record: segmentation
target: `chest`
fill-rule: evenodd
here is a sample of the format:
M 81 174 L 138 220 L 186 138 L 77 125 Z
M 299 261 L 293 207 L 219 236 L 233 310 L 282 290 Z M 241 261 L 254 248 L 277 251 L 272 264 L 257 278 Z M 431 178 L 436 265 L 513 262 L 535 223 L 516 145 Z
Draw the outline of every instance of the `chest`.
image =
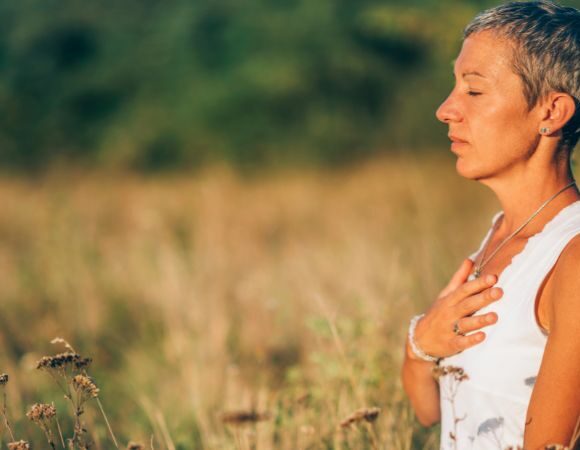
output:
M 505 270 L 512 264 L 514 258 L 524 250 L 528 241 L 525 239 L 513 239 L 500 248 L 490 260 L 486 263 L 481 271 L 481 277 L 490 274 L 496 275 L 499 279 L 503 275 Z M 553 279 L 552 275 L 555 267 L 549 271 L 538 289 L 534 304 L 535 317 L 538 325 L 547 332 L 549 332 L 549 312 L 551 304 L 551 297 L 550 292 L 552 291 Z M 490 257 L 502 241 L 492 238 L 488 245 L 483 256 L 483 250 L 475 257 L 475 267 L 483 261 Z

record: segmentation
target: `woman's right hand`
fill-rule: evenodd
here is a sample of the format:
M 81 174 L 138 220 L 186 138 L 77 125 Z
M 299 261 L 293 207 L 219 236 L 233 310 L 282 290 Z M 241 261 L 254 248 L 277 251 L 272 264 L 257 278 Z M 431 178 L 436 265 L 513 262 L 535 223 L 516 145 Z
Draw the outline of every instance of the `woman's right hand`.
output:
M 477 330 L 496 322 L 498 318 L 496 313 L 492 312 L 480 315 L 472 315 L 477 311 L 489 304 L 501 298 L 503 292 L 501 288 L 492 286 L 497 282 L 497 277 L 493 275 L 485 275 L 470 281 L 466 281 L 473 268 L 473 261 L 467 258 L 452 277 L 449 283 L 441 292 L 436 300 L 417 324 L 415 331 L 415 342 L 427 354 L 438 357 L 447 357 L 458 353 L 483 341 L 485 333 Z M 453 328 L 456 320 L 461 333 L 472 333 L 466 336 L 454 334 Z

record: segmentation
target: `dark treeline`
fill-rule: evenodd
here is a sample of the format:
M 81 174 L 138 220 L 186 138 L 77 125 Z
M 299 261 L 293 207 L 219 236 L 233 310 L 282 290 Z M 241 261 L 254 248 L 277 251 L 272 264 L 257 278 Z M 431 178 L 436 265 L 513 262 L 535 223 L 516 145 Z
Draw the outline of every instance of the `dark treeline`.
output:
M 435 147 L 447 143 L 443 126 L 437 123 L 433 113 L 453 84 L 451 63 L 459 48 L 462 28 L 476 12 L 498 2 L 455 0 L 392 1 L 358 0 L 94 0 L 21 0 L 0 2 L 0 163 L 5 170 L 35 170 L 65 162 L 149 171 L 193 166 L 224 158 L 239 166 L 270 164 L 338 164 L 379 151 Z

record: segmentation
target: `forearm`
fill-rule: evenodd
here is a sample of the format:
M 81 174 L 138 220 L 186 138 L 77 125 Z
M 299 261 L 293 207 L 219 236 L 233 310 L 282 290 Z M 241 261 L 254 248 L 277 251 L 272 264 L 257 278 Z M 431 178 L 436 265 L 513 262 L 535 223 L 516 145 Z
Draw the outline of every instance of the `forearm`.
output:
M 405 357 L 402 369 L 402 379 L 403 387 L 409 398 L 412 406 L 419 421 L 423 426 L 431 426 L 440 421 L 440 409 L 439 386 L 432 374 L 433 363 L 419 360 L 412 352 L 407 338 L 405 346 Z

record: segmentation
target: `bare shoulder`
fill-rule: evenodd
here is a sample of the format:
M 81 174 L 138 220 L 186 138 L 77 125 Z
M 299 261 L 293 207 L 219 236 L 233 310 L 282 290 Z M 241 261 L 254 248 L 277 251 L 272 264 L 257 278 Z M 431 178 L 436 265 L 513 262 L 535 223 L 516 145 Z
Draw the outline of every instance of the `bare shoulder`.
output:
M 545 292 L 550 301 L 550 330 L 540 368 L 533 390 L 527 413 L 524 448 L 544 448 L 546 443 L 553 442 L 565 443 L 570 441 L 577 419 L 580 415 L 580 380 L 577 375 L 580 371 L 580 360 L 577 356 L 580 352 L 580 323 L 577 319 L 580 312 L 580 278 L 577 273 L 580 266 L 580 236 L 576 236 L 568 242 L 553 268 L 550 280 Z
M 557 322 L 573 317 L 577 318 L 580 313 L 580 277 L 578 276 L 580 267 L 580 233 L 570 240 L 563 250 L 553 268 L 549 283 L 546 287 L 547 300 L 545 310 L 550 331 Z
M 580 284 L 580 277 L 578 277 L 578 271 L 580 264 L 580 233 L 571 239 L 562 251 L 554 267 L 554 278 L 566 284 L 575 282 Z

